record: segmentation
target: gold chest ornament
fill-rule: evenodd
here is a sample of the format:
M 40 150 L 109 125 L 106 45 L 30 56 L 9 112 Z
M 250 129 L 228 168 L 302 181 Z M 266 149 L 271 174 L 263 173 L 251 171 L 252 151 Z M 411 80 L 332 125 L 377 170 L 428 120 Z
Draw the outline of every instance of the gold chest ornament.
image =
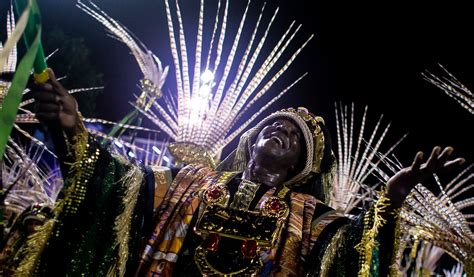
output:
M 209 186 L 206 190 L 200 192 L 204 207 L 202 212 L 194 229 L 195 233 L 203 238 L 203 242 L 200 246 L 196 248 L 194 260 L 201 273 L 205 276 L 257 276 L 260 270 L 263 266 L 259 253 L 268 251 L 275 248 L 277 241 L 281 234 L 284 228 L 286 220 L 289 214 L 289 208 L 283 199 L 274 196 L 264 199 L 256 211 L 250 211 L 247 209 L 237 209 L 229 208 L 229 203 L 230 195 L 226 185 L 220 183 Z M 240 244 L 240 251 L 236 252 L 234 257 L 240 262 L 241 267 L 228 272 L 224 272 L 216 268 L 219 261 L 212 261 L 211 259 L 218 250 L 222 241 L 231 239 L 235 243 Z

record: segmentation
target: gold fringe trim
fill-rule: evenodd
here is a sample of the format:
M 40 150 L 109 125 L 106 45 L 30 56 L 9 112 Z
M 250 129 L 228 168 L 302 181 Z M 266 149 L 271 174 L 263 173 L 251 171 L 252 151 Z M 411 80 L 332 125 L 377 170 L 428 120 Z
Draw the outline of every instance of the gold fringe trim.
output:
M 465 273 L 466 273 L 466 277 L 474 277 L 474 258 L 471 257 L 470 260 L 469 260 L 463 264 Z
M 140 168 L 133 165 L 133 169 L 128 171 L 128 173 L 118 182 L 122 183 L 126 190 L 122 202 L 124 209 L 122 213 L 117 216 L 114 227 L 116 234 L 116 246 L 118 246 L 118 257 L 113 265 L 112 264 L 108 271 L 107 276 L 125 276 L 126 266 L 128 260 L 130 231 L 131 227 L 131 217 L 133 216 L 133 212 L 136 206 L 141 185 L 143 181 L 144 175 Z
M 75 135 L 72 139 L 72 145 L 69 141 L 68 138 L 64 132 L 63 133 L 67 148 L 68 154 L 69 156 L 73 156 L 76 162 L 81 161 L 84 154 L 85 154 L 88 147 L 88 135 L 89 135 L 83 123 L 84 118 L 83 118 L 82 114 L 78 111 L 77 113 L 79 120 L 78 126 L 77 126 L 80 131 L 79 133 Z
M 39 227 L 37 232 L 29 237 L 26 243 L 27 247 L 23 247 L 23 256 L 25 257 L 20 263 L 18 267 L 14 272 L 14 276 L 34 276 L 43 253 L 48 241 L 53 233 L 55 226 L 59 222 L 58 217 L 59 218 L 74 192 L 76 184 L 82 175 L 83 171 L 81 164 L 82 164 L 82 160 L 87 152 L 88 148 L 88 136 L 87 132 L 83 132 L 73 138 L 74 143 L 71 147 L 77 160 L 70 167 L 71 185 L 66 189 L 64 198 L 57 202 L 53 210 L 54 218 L 46 222 L 46 223 Z
M 21 262 L 18 268 L 14 272 L 13 276 L 33 276 L 38 265 L 39 260 L 42 253 L 45 247 L 46 243 L 51 235 L 56 222 L 56 218 L 48 221 L 40 227 L 38 229 L 37 233 L 29 237 L 26 243 L 26 247 L 23 247 L 21 251 L 25 251 L 25 258 Z
M 364 229 L 361 241 L 355 248 L 360 254 L 360 267 L 359 271 L 358 276 L 369 276 L 373 250 L 377 245 L 375 239 L 377 235 L 380 228 L 384 225 L 386 221 L 381 215 L 389 205 L 388 202 L 389 200 L 383 193 L 373 207 L 373 217 L 371 212 L 367 213 L 364 218 Z
M 397 277 L 401 275 L 400 273 L 398 261 L 402 260 L 401 259 L 401 255 L 404 254 L 400 252 L 400 244 L 401 236 L 402 236 L 400 224 L 401 224 L 400 213 L 401 209 L 399 208 L 392 212 L 396 221 L 395 228 L 394 241 L 392 257 L 390 265 L 389 274 L 390 277 Z
M 82 157 L 86 154 L 89 147 L 88 142 L 88 135 L 87 131 L 83 130 L 84 131 L 78 134 L 72 139 L 73 143 L 72 148 L 73 151 L 76 159 L 76 161 L 80 161 L 85 157 Z
M 412 260 L 416 259 L 418 250 L 418 248 L 420 240 L 418 240 L 415 236 L 415 240 L 414 242 L 411 250 L 409 256 Z
M 327 247 L 325 253 L 321 262 L 321 267 L 320 276 L 325 277 L 325 276 L 329 276 L 329 271 L 333 263 L 336 256 L 337 252 L 344 237 L 343 235 L 344 235 L 348 225 L 345 225 L 345 226 L 339 229 L 333 237 Z

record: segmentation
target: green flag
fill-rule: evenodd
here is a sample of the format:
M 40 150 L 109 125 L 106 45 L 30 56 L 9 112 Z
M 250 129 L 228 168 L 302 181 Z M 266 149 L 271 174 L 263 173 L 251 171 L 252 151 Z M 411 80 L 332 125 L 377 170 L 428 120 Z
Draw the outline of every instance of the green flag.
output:
M 31 69 L 35 66 L 35 71 L 38 77 L 44 72 L 47 66 L 44 60 L 44 54 L 41 45 L 41 26 L 39 9 L 35 0 L 16 0 L 15 5 L 18 14 L 22 14 L 25 12 L 29 12 L 28 22 L 27 22 L 23 36 L 28 48 L 27 52 L 21 60 L 17 68 L 10 87 L 0 108 L 0 157 L 3 157 L 4 151 L 14 123 L 22 97 L 22 94 L 27 85 Z M 44 75 L 41 77 L 44 79 Z M 18 9 L 23 8 L 23 10 Z

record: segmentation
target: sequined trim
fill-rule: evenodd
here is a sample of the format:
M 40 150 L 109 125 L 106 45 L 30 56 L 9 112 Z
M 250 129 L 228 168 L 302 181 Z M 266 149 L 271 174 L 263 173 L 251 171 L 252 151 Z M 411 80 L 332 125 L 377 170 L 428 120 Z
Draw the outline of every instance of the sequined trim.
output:
M 82 132 L 73 138 L 71 148 L 76 160 L 70 167 L 68 185 L 65 189 L 65 198 L 57 202 L 53 210 L 54 218 L 38 228 L 38 232 L 28 238 L 27 245 L 24 249 L 23 255 L 25 258 L 21 262 L 13 276 L 33 276 L 36 271 L 40 261 L 42 253 L 46 246 L 51 236 L 60 236 L 59 230 L 62 228 L 55 228 L 63 223 L 58 218 L 64 214 L 70 215 L 76 213 L 80 204 L 81 204 L 85 197 L 87 183 L 93 172 L 100 153 L 99 149 L 94 149 L 89 141 L 89 137 L 86 132 Z

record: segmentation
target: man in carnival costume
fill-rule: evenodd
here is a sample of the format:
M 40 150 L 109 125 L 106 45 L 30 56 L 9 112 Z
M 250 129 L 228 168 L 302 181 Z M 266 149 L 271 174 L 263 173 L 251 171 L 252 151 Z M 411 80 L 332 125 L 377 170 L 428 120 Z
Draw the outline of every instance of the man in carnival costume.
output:
M 400 171 L 391 178 L 376 204 L 354 221 L 343 217 L 324 204 L 328 199 L 335 168 L 335 159 L 332 153 L 330 139 L 322 118 L 315 116 L 303 108 L 283 110 L 272 114 L 241 136 L 237 149 L 215 169 L 199 165 L 191 165 L 181 169 L 168 189 L 163 173 L 144 167 L 133 166 L 112 156 L 85 131 L 74 99 L 56 79 L 50 70 L 51 82 L 34 89 L 37 118 L 48 126 L 61 160 L 67 174 L 63 196 L 54 209 L 55 218 L 43 226 L 28 242 L 26 257 L 19 266 L 16 274 L 47 274 L 100 276 L 109 274 L 118 275 L 156 276 L 221 275 L 265 276 L 334 275 L 344 276 L 378 274 L 385 277 L 393 268 L 393 253 L 396 248 L 397 212 L 410 190 L 419 182 L 437 171 L 447 169 L 463 162 L 461 158 L 449 160 L 453 148 L 435 148 L 424 164 L 422 152 L 417 154 L 412 165 Z

